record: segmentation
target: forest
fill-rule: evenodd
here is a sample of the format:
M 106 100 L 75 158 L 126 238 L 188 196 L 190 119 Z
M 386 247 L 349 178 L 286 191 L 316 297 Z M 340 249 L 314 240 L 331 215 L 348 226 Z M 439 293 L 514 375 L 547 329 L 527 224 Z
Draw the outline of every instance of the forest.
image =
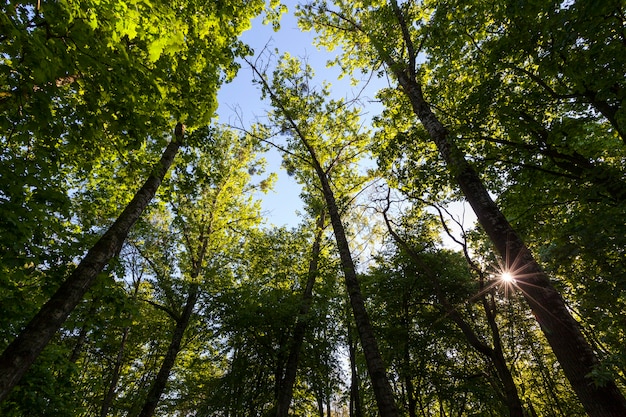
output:
M 35 0 L 1 2 L 0 32 L 0 416 L 259 417 L 496 417 L 626 417 L 626 2 L 620 0 L 303 0 L 285 5 L 276 0 Z M 318 79 L 325 72 L 288 50 L 254 49 L 241 39 L 253 24 L 270 25 L 281 37 L 281 18 L 293 14 L 300 30 L 314 33 L 316 47 L 333 55 L 328 64 L 342 79 Z M 261 201 L 275 186 L 277 174 L 266 159 L 269 151 L 280 152 L 281 170 L 299 184 L 302 207 L 298 224 L 278 226 L 268 222 Z M 216 117 L 219 90 L 245 72 L 252 76 L 246 99 L 264 104 L 265 114 L 251 122 L 224 123 Z M 459 206 L 473 213 L 476 223 L 464 222 Z M 336 90 L 339 82 L 349 82 L 355 94 Z M 370 98 L 358 94 L 376 87 Z

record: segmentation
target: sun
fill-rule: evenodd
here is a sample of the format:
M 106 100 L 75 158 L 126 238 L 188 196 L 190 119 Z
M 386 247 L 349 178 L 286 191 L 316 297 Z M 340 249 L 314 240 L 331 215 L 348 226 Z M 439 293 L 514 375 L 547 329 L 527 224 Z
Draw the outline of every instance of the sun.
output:
M 514 283 L 515 281 L 515 279 L 512 273 L 507 271 L 505 271 L 500 274 L 500 279 L 506 283 Z

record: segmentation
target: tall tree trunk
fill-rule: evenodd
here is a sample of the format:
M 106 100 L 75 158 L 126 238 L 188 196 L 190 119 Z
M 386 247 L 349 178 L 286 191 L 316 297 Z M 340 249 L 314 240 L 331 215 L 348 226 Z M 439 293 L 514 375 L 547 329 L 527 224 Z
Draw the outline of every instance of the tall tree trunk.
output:
M 492 354 L 491 359 L 495 367 L 504 388 L 506 403 L 511 417 L 518 416 L 523 417 L 524 413 L 524 409 L 523 404 L 519 396 L 518 390 L 509 367 L 504 356 L 499 328 L 496 322 L 495 311 L 495 300 L 487 300 L 485 295 L 482 295 L 481 298 L 484 310 L 491 330 L 493 343 Z
M 319 417 L 324 417 L 323 397 L 323 390 L 320 388 L 317 392 L 317 405 L 318 413 Z
M 402 71 L 396 69 L 394 72 L 402 88 L 409 99 L 415 112 L 437 147 L 448 168 L 473 209 L 480 223 L 504 261 L 506 268 L 516 274 L 516 283 L 540 325 L 545 336 L 573 388 L 588 414 L 592 416 L 626 416 L 626 400 L 613 381 L 609 381 L 603 384 L 596 384 L 589 375 L 598 366 L 599 362 L 594 352 L 580 330 L 579 325 L 569 312 L 562 297 L 550 282 L 548 277 L 533 257 L 521 238 L 508 222 L 493 200 L 476 172 L 450 137 L 447 130 L 433 113 L 423 96 L 421 85 Z
M 330 402 L 332 401 L 331 396 L 329 393 L 327 393 L 326 398 L 327 398 L 326 401 L 326 413 L 327 417 L 332 417 L 331 410 L 332 403 Z
M 84 324 L 81 328 L 75 345 L 69 358 L 70 363 L 75 363 L 78 359 L 81 353 L 83 347 L 86 341 L 88 331 L 87 330 L 87 324 Z
M 417 417 L 416 410 L 415 388 L 412 380 L 413 374 L 410 369 L 411 359 L 410 351 L 411 341 L 410 335 L 411 325 L 411 318 L 409 308 L 409 292 L 405 290 L 402 295 L 402 304 L 403 308 L 402 325 L 404 333 L 403 360 L 403 368 L 402 375 L 405 382 L 407 402 L 409 417 Z
M 300 352 L 304 341 L 304 337 L 309 323 L 307 316 L 310 310 L 313 298 L 313 288 L 318 272 L 318 264 L 325 220 L 323 210 L 318 219 L 316 227 L 316 233 L 312 248 L 309 266 L 307 283 L 302 298 L 302 302 L 294 329 L 292 341 L 284 375 L 281 382 L 278 398 L 277 411 L 277 417 L 287 417 L 293 395 L 293 388 L 295 384 Z
M 550 401 L 550 411 L 552 416 L 566 416 L 564 401 L 568 401 L 559 395 L 559 390 L 552 371 L 553 367 L 545 363 L 544 358 L 544 354 L 541 349 L 538 350 L 532 340 L 533 336 L 525 332 L 525 336 L 526 344 L 529 348 L 533 358 L 533 361 L 536 365 L 539 371 L 542 385 L 545 392 L 544 396 Z M 537 388 L 533 384 L 532 388 Z
M 176 358 L 180 350 L 184 334 L 188 326 L 199 295 L 199 285 L 195 283 L 190 286 L 186 302 L 181 315 L 176 321 L 176 325 L 167 351 L 158 374 L 149 392 L 143 407 L 138 417 L 152 417 L 167 384 L 170 373 L 175 363 Z
M 114 256 L 120 251 L 130 229 L 138 219 L 154 196 L 171 164 L 183 140 L 181 132 L 166 148 L 161 158 L 146 181 L 123 211 L 118 218 L 88 252 L 73 272 L 12 343 L 5 350 L 0 358 L 0 401 L 4 400 L 13 388 L 20 380 L 38 356 L 93 284 L 97 276 Z
M 86 321 L 81 328 L 75 345 L 69 358 L 70 363 L 76 363 L 79 358 L 83 348 L 87 340 L 88 326 Z M 90 317 L 94 315 L 97 309 L 97 300 L 93 300 L 86 317 Z
M 356 361 L 356 343 L 353 339 L 352 334 L 351 325 L 348 325 L 348 342 L 350 366 L 351 371 L 350 394 L 350 398 L 349 417 L 363 417 L 360 395 L 360 384 Z
M 518 390 L 504 356 L 500 346 L 498 334 L 493 334 L 494 340 L 494 347 L 490 347 L 479 339 L 470 326 L 447 300 L 441 301 L 447 313 L 456 324 L 465 336 L 469 344 L 486 359 L 493 364 L 505 394 L 504 401 L 509 413 L 509 417 L 524 417 L 523 404 L 519 396 Z
M 122 336 L 116 357 L 113 369 L 106 393 L 101 406 L 100 413 L 100 417 L 105 417 L 109 414 L 109 410 L 115 397 L 117 385 L 118 384 L 121 373 L 126 346 L 127 341 L 131 330 L 131 326 L 126 326 L 123 331 Z M 141 277 L 133 277 L 133 284 L 134 286 L 131 300 L 136 301 L 138 296 L 141 283 L 142 282 Z M 132 318 L 132 314 L 129 314 L 129 318 Z

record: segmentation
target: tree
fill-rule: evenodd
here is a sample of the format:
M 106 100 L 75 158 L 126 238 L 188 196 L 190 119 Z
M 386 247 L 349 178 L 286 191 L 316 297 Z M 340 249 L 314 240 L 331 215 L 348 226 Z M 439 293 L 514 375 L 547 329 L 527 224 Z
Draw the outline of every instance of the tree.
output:
M 209 291 L 217 278 L 227 266 L 229 260 L 236 252 L 235 248 L 248 233 L 260 220 L 259 202 L 253 200 L 252 194 L 259 188 L 266 192 L 269 181 L 263 180 L 260 187 L 250 183 L 251 172 L 262 175 L 262 161 L 257 161 L 255 155 L 256 147 L 249 138 L 235 138 L 233 131 L 211 131 L 205 142 L 208 146 L 186 152 L 186 164 L 175 170 L 167 191 L 173 196 L 171 203 L 174 213 L 173 225 L 166 227 L 162 233 L 167 234 L 174 232 L 182 240 L 174 267 L 156 274 L 157 277 L 181 271 L 182 277 L 170 276 L 157 280 L 157 285 L 167 287 L 162 289 L 164 293 L 175 294 L 179 285 L 186 293 L 152 304 L 168 313 L 175 323 L 170 342 L 158 373 L 153 382 L 139 416 L 146 417 L 153 415 L 161 397 L 166 391 L 166 385 L 182 347 L 182 343 L 193 319 L 192 315 L 204 293 Z M 175 298 L 184 300 L 182 305 L 173 305 Z M 210 301 L 205 301 L 204 309 L 211 310 Z
M 427 248 L 431 245 L 427 242 L 422 243 L 423 250 L 417 250 L 404 239 L 400 234 L 407 234 L 407 231 L 398 232 L 394 227 L 388 215 L 390 204 L 388 193 L 387 200 L 387 205 L 383 211 L 383 216 L 389 232 L 397 246 L 411 259 L 419 273 L 429 281 L 441 307 L 462 332 L 470 346 L 493 366 L 504 392 L 504 402 L 511 417 L 523 417 L 524 409 L 511 371 L 505 357 L 499 328 L 496 321 L 497 307 L 493 289 L 487 286 L 485 274 L 470 257 L 466 242 L 462 242 L 465 256 L 474 273 L 478 274 L 478 294 L 474 297 L 467 297 L 471 300 L 475 298 L 479 299 L 483 307 L 485 317 L 490 331 L 491 345 L 484 341 L 485 337 L 481 337 L 468 321 L 461 315 L 457 308 L 449 299 L 446 291 L 442 289 L 440 274 L 426 260 L 430 252 Z M 407 322 L 409 318 L 406 311 L 408 302 L 403 294 L 403 308 L 405 312 L 403 322 Z M 444 251 L 434 254 L 444 258 Z M 461 283 L 466 280 L 460 276 L 456 279 Z M 414 405 L 409 404 L 409 409 L 414 411 Z M 450 260 L 442 262 L 453 264 Z M 451 268 L 445 272 L 450 273 Z
M 216 107 L 217 87 L 236 73 L 235 56 L 247 53 L 247 49 L 237 40 L 237 36 L 250 25 L 250 19 L 263 10 L 263 1 L 238 2 L 208 10 L 190 2 L 174 5 L 167 2 L 126 4 L 122 0 L 96 6 L 87 1 L 82 3 L 10 4 L 3 5 L 0 37 L 2 41 L 0 109 L 3 148 L 2 191 L 2 232 L 14 237 L 2 252 L 2 271 L 16 278 L 5 285 L 13 290 L 34 275 L 45 276 L 48 265 L 71 269 L 72 257 L 82 257 L 81 250 L 73 249 L 69 256 L 55 257 L 55 253 L 46 253 L 49 241 L 60 241 L 59 248 L 73 246 L 83 233 L 78 224 L 71 228 L 76 208 L 72 197 L 95 172 L 94 168 L 114 155 L 138 155 L 139 165 L 149 170 L 149 160 L 142 159 L 145 149 L 161 149 L 164 144 L 163 133 L 171 129 L 176 121 L 186 123 L 191 130 L 209 122 Z M 3 371 L 2 398 L 19 378 Z M 179 143 L 172 141 L 162 162 L 169 164 Z M 3 367 L 12 361 L 9 350 L 3 358 Z M 158 166 L 152 180 L 165 174 Z M 57 328 L 65 318 L 55 317 Z M 39 230 L 40 225 L 51 225 L 51 229 Z M 30 314 L 26 310 L 17 323 Z M 90 247 L 88 238 L 81 248 Z M 105 172 L 109 178 L 117 173 Z M 92 228 L 96 222 L 85 225 Z M 88 288 L 82 287 L 77 295 Z
M 0 380 L 0 399 L 4 399 L 18 382 L 91 286 L 98 275 L 113 257 L 119 252 L 130 229 L 153 197 L 174 159 L 183 139 L 182 134 L 169 144 L 160 160 L 156 165 L 154 171 L 116 221 L 89 251 L 72 273 L 14 341 L 6 349 L 0 358 L 0 369 L 2 373 Z
M 507 269 L 518 275 L 517 283 L 541 326 L 547 339 L 584 407 L 590 415 L 620 415 L 626 413 L 626 401 L 613 381 L 605 381 L 603 385 L 594 384 L 590 376 L 600 363 L 593 350 L 581 332 L 578 324 L 571 315 L 563 299 L 532 255 L 519 234 L 514 230 L 493 200 L 483 182 L 458 145 L 453 132 L 443 124 L 424 95 L 425 74 L 418 66 L 417 62 L 423 40 L 429 30 L 428 17 L 431 5 L 399 4 L 393 0 L 385 4 L 371 4 L 367 2 L 359 5 L 336 2 L 333 10 L 323 4 L 310 4 L 304 8 L 305 24 L 320 31 L 326 46 L 342 45 L 344 52 L 340 59 L 344 68 L 375 68 L 382 64 L 397 82 L 408 103 L 426 131 L 428 140 L 436 146 L 450 173 L 452 179 L 457 184 L 476 214 L 479 222 L 504 260 Z M 444 84 L 446 80 L 433 80 Z
M 611 28 L 623 21 L 623 4 L 608 1 L 595 9 L 585 2 L 553 3 L 490 7 L 471 5 L 460 14 L 452 3 L 433 15 L 433 30 L 455 34 L 444 52 L 434 39 L 428 42 L 441 53 L 434 54 L 430 66 L 440 79 L 449 79 L 445 87 L 432 84 L 425 88 L 447 124 L 466 139 L 459 144 L 466 152 L 470 152 L 490 189 L 500 189 L 497 202 L 515 228 L 526 240 L 544 267 L 561 287 L 569 305 L 583 325 L 583 332 L 603 360 L 592 374 L 603 379 L 612 373 L 623 380 L 621 348 L 609 341 L 620 324 L 611 317 L 615 314 L 611 307 L 622 304 L 619 294 L 624 285 L 622 266 L 624 225 L 621 219 L 624 214 L 624 143 L 617 120 L 623 112 L 621 50 L 623 37 Z M 459 27 L 476 28 L 463 35 L 455 32 Z
M 309 265 L 311 257 L 311 231 L 307 226 L 294 230 L 276 228 L 252 232 L 243 244 L 243 254 L 240 263 L 234 271 L 233 281 L 224 283 L 224 287 L 215 289 L 213 312 L 216 318 L 214 325 L 225 367 L 223 373 L 212 380 L 200 408 L 204 414 L 219 412 L 235 416 L 260 415 L 275 415 L 277 403 L 284 384 L 286 368 L 293 345 L 294 328 L 301 308 L 302 293 L 309 280 Z M 324 260 L 326 251 L 323 247 L 318 273 L 322 276 L 328 275 Z M 311 398 L 298 396 L 299 401 L 307 401 Z M 305 404 L 298 406 L 298 410 L 307 409 Z M 314 316 L 313 311 L 309 311 L 309 316 Z
M 340 177 L 334 170 L 337 166 L 343 168 L 354 162 L 363 152 L 363 143 L 368 137 L 358 131 L 358 111 L 347 108 L 342 100 L 325 102 L 326 90 L 314 92 L 308 82 L 311 76 L 311 68 L 306 68 L 302 72 L 299 62 L 286 55 L 274 73 L 271 84 L 256 66 L 252 66 L 264 93 L 269 97 L 275 110 L 273 115 L 276 126 L 281 126 L 293 136 L 295 146 L 299 146 L 303 153 L 307 155 L 307 165 L 314 173 L 319 185 L 334 233 L 341 262 L 345 283 L 376 399 L 380 416 L 397 416 L 398 412 L 369 317 L 366 310 L 348 240 L 341 216 L 341 209 L 335 194 L 342 191 L 338 185 Z M 323 142 L 323 138 L 328 138 L 328 143 Z M 329 119 L 332 114 L 334 120 Z
M 320 256 L 323 233 L 325 226 L 325 213 L 321 212 L 316 222 L 315 237 L 312 246 L 306 284 L 302 295 L 302 299 L 294 327 L 291 343 L 284 373 L 279 379 L 279 388 L 277 398 L 277 417 L 287 417 L 292 400 L 294 387 L 303 343 L 309 324 L 309 314 L 313 300 L 313 288 L 317 277 L 319 273 L 318 265 Z

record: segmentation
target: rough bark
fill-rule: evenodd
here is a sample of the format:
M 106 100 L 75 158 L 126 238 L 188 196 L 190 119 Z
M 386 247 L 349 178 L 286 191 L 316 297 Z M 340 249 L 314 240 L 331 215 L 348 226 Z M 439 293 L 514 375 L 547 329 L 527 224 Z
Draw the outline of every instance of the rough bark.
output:
M 182 142 L 181 136 L 169 144 L 149 177 L 117 219 L 88 252 L 73 272 L 12 343 L 5 350 L 0 358 L 0 401 L 4 400 L 52 338 L 92 285 L 97 276 L 114 256 L 119 252 L 130 229 L 138 219 L 155 194 L 171 164 Z
M 402 71 L 396 69 L 395 74 L 401 87 L 409 99 L 415 112 L 437 147 L 449 170 L 476 214 L 480 224 L 505 262 L 506 267 L 516 272 L 516 283 L 530 307 L 561 366 L 583 406 L 590 416 L 626 416 L 626 400 L 615 383 L 611 381 L 599 386 L 589 376 L 598 364 L 598 360 L 593 350 L 581 332 L 579 325 L 569 312 L 561 295 L 552 285 L 548 277 L 533 257 L 523 241 L 494 202 L 477 173 L 469 163 L 450 137 L 447 130 L 434 114 L 424 98 L 421 85 Z
M 293 335 L 284 375 L 281 382 L 278 398 L 277 411 L 277 417 L 287 417 L 293 395 L 293 388 L 295 384 L 296 377 L 301 349 L 304 341 L 304 338 L 309 322 L 307 318 L 313 299 L 313 288 L 318 272 L 318 264 L 320 253 L 321 243 L 325 220 L 324 213 L 321 213 L 317 223 L 317 229 L 311 252 L 311 259 L 309 264 L 308 277 L 296 323 L 294 327 Z
M 166 387 L 169 376 L 174 365 L 177 356 L 180 350 L 184 334 L 188 326 L 199 295 L 199 284 L 191 284 L 186 302 L 180 317 L 176 321 L 176 325 L 167 351 L 158 373 L 152 385 L 142 409 L 138 417 L 149 417 L 153 416 L 159 401 Z

